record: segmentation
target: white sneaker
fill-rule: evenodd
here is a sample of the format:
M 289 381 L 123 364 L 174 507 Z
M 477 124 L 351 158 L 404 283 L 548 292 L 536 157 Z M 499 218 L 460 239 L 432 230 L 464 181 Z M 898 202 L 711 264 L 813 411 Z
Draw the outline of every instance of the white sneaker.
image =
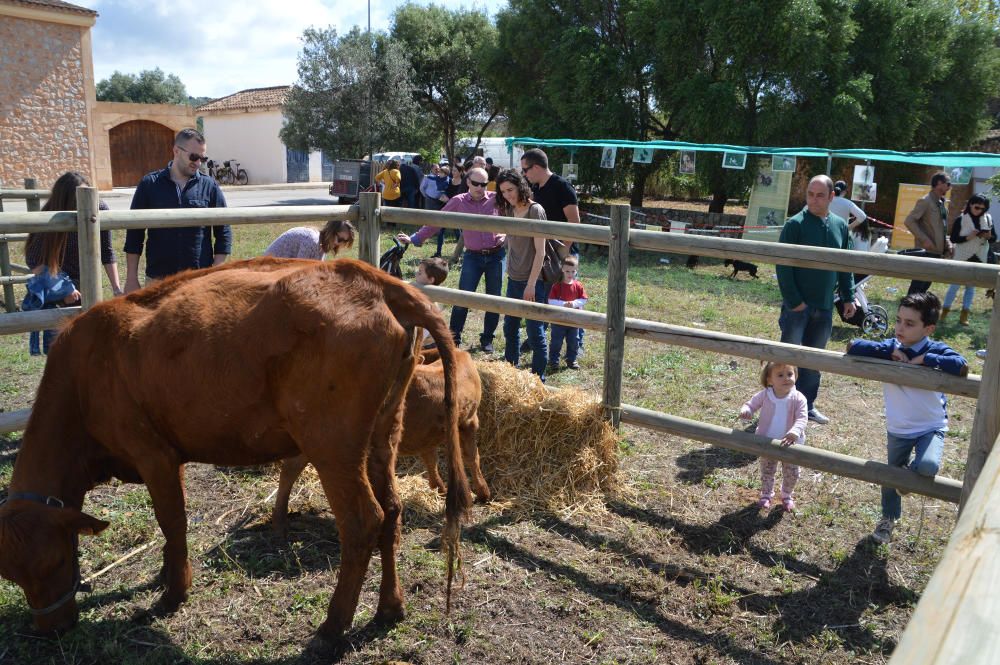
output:
M 893 531 L 896 525 L 896 521 L 888 518 L 883 518 L 877 525 L 872 534 L 872 539 L 881 544 L 886 544 L 890 542 Z
M 814 408 L 809 410 L 807 415 L 809 420 L 818 423 L 816 424 L 824 425 L 829 423 L 829 418 Z

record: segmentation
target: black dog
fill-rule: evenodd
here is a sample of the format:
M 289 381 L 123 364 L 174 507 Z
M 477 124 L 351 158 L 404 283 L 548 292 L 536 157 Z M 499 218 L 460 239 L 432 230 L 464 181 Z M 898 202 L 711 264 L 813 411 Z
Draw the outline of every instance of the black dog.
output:
M 751 263 L 738 260 L 727 259 L 723 262 L 725 266 L 732 266 L 733 271 L 729 278 L 734 280 L 739 272 L 744 271 L 748 273 L 752 278 L 757 279 L 758 277 L 757 273 L 758 269 L 756 265 Z

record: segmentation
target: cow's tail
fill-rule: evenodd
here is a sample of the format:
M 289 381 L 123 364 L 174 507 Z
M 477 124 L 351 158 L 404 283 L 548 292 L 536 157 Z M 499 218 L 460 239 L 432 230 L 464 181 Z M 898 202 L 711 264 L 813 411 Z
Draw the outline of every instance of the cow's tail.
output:
M 384 299 L 399 323 L 408 329 L 418 326 L 426 329 L 434 340 L 440 353 L 444 371 L 444 396 L 447 420 L 448 440 L 446 450 L 448 469 L 448 485 L 446 497 L 446 519 L 442 541 L 448 564 L 447 591 L 447 610 L 450 611 L 450 598 L 454 574 L 461 571 L 461 557 L 459 544 L 462 522 L 467 518 L 472 502 L 471 494 L 462 458 L 458 428 L 456 348 L 450 331 L 436 306 L 415 288 L 399 282 L 386 283 Z

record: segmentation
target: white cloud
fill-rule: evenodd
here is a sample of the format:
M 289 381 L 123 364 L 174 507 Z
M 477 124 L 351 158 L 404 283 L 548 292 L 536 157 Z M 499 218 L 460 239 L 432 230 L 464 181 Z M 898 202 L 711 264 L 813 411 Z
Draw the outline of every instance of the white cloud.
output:
M 334 26 L 340 34 L 355 25 L 366 26 L 368 18 L 367 3 L 362 0 L 283 0 L 276 2 L 257 0 L 206 2 L 202 0 L 173 0 L 166 2 L 143 0 L 75 0 L 75 3 L 99 11 L 99 16 L 92 32 L 95 73 L 98 82 L 116 71 L 134 73 L 158 67 L 181 78 L 190 95 L 218 97 L 249 88 L 291 84 L 296 80 L 296 59 L 301 46 L 300 39 L 304 28 Z M 372 30 L 388 30 L 392 13 L 404 0 L 377 0 L 371 3 Z M 471 0 L 437 0 L 438 4 L 454 9 L 474 7 Z

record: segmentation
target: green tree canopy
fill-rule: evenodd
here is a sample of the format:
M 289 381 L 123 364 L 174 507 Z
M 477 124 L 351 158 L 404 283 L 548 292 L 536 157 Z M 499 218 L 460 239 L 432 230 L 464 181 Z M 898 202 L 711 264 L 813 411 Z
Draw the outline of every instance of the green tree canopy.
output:
M 97 83 L 96 88 L 97 101 L 103 101 L 160 104 L 189 104 L 189 97 L 182 81 L 175 74 L 166 74 L 159 68 L 154 69 L 142 71 L 137 75 L 116 71 L 108 78 Z
M 303 49 L 298 58 L 298 81 L 292 86 L 284 108 L 285 124 L 280 133 L 281 138 L 288 147 L 306 150 L 322 149 L 332 154 L 357 158 L 369 152 L 369 145 L 376 151 L 411 146 L 415 136 L 420 137 L 420 123 L 413 117 L 417 110 L 411 92 L 411 68 L 401 45 L 392 41 L 383 33 L 366 33 L 355 27 L 342 37 L 332 28 L 321 29 L 307 28 L 303 35 Z
M 410 60 L 413 70 L 413 99 L 430 115 L 442 138 L 449 161 L 454 161 L 454 150 L 460 131 L 476 131 L 481 138 L 499 112 L 497 96 L 485 75 L 488 56 L 496 49 L 496 30 L 485 14 L 466 10 L 449 10 L 438 5 L 420 6 L 410 3 L 400 7 L 394 12 L 391 32 L 392 39 L 402 45 Z

